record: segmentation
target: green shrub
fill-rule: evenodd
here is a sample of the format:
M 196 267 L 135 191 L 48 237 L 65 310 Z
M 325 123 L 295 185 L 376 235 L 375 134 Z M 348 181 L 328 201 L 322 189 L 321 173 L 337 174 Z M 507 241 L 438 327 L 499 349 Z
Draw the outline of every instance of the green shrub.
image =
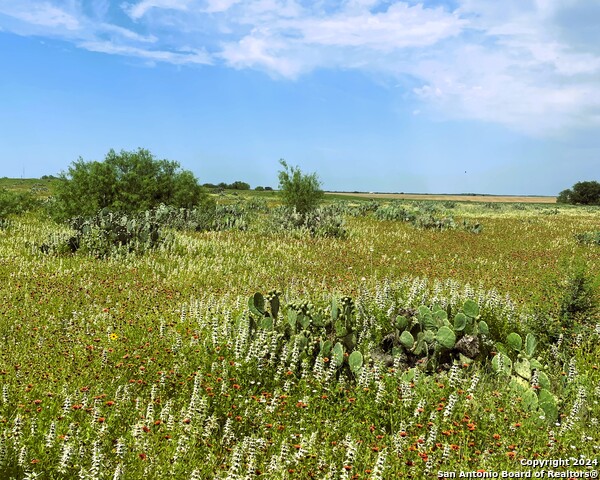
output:
M 592 278 L 588 275 L 585 269 L 582 265 L 576 265 L 572 270 L 562 285 L 563 296 L 560 301 L 560 305 L 559 316 L 562 327 L 568 330 L 578 330 L 582 325 L 594 325 L 594 317 L 598 311 L 598 299 L 594 287 Z
M 557 203 L 588 205 L 600 205 L 600 183 L 596 181 L 583 181 L 575 183 L 572 188 L 561 191 L 557 198 Z
M 600 230 L 595 232 L 586 232 L 574 235 L 578 243 L 584 245 L 600 245 Z
M 94 161 L 86 162 L 80 158 L 69 167 L 68 172 L 62 174 L 56 188 L 56 200 L 52 212 L 55 219 L 64 219 L 80 215 L 90 217 L 105 208 L 115 211 L 130 213 L 149 210 L 161 204 L 189 208 L 200 203 L 206 196 L 193 174 L 188 171 L 181 171 L 177 162 L 165 160 L 157 160 L 148 150 L 140 149 L 134 152 L 121 151 L 118 155 L 114 150 L 109 151 L 103 162 Z
M 284 204 L 289 210 L 294 209 L 299 215 L 305 215 L 317 208 L 324 195 L 321 189 L 321 184 L 316 173 L 308 174 L 303 174 L 301 170 L 297 167 L 289 167 L 283 159 L 279 161 L 283 168 L 278 174 L 280 190 Z
M 438 212 L 439 210 L 438 205 L 436 202 L 426 201 L 419 201 L 414 204 L 415 209 L 419 212 L 423 212 L 429 214 L 434 214 Z
M 39 207 L 41 203 L 31 192 L 22 192 L 18 193 L 9 191 L 5 189 L 0 189 L 0 218 L 3 218 L 9 215 L 17 215 Z

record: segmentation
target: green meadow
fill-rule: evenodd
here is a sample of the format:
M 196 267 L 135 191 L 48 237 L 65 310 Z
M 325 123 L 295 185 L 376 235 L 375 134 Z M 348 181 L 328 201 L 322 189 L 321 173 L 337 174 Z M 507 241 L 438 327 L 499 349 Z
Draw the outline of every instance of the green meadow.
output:
M 0 478 L 183 479 L 347 479 L 432 478 L 464 472 L 553 472 L 589 474 L 598 469 L 600 433 L 600 320 L 597 309 L 600 268 L 599 207 L 575 207 L 551 204 L 396 200 L 326 197 L 326 206 L 339 220 L 343 236 L 273 228 L 272 218 L 278 202 L 277 193 L 225 193 L 213 197 L 227 218 L 218 229 L 204 231 L 160 225 L 161 242 L 142 252 L 117 248 L 108 255 L 41 247 L 66 240 L 73 230 L 48 218 L 44 207 L 2 219 L 0 231 Z M 52 188 L 40 180 L 26 186 L 3 178 L 3 188 L 32 189 L 44 200 Z M 531 461 L 565 459 L 562 467 L 531 467 Z

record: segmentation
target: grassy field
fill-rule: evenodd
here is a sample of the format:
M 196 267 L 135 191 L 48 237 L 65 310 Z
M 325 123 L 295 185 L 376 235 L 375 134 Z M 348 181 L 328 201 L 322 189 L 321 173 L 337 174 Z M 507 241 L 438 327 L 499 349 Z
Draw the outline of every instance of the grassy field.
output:
M 56 181 L 55 179 L 16 179 L 4 177 L 0 179 L 0 189 L 5 189 L 10 191 L 22 193 L 27 192 L 32 192 L 42 197 L 46 197 L 52 195 L 53 187 Z
M 394 193 L 386 193 L 328 192 L 327 195 L 337 197 L 342 199 L 349 197 L 362 200 L 367 199 L 408 200 L 431 201 L 429 200 L 442 201 L 467 202 L 490 202 L 513 203 L 534 203 L 551 204 L 556 203 L 556 197 L 540 196 L 520 196 L 498 195 L 480 195 L 476 194 L 470 195 L 438 194 L 416 194 Z
M 425 194 L 346 192 L 326 192 L 326 199 L 331 200 L 347 200 L 362 201 L 370 199 L 379 200 L 406 200 L 429 201 L 480 202 L 526 203 L 538 203 L 547 204 L 556 203 L 556 197 L 530 196 L 475 195 Z M 0 179 L 0 188 L 18 192 L 33 191 L 44 196 L 52 195 L 53 187 L 56 183 L 57 179 L 16 179 L 4 177 Z M 277 196 L 277 191 L 239 191 L 230 190 L 226 192 L 231 195 L 235 194 L 260 198 L 271 199 Z
M 597 301 L 600 278 L 600 246 L 577 241 L 577 235 L 598 230 L 598 209 L 517 203 L 513 204 L 378 200 L 378 207 L 351 197 L 348 201 L 331 200 L 344 217 L 347 238 L 316 238 L 309 235 L 268 231 L 265 213 L 252 216 L 244 230 L 198 232 L 171 231 L 171 241 L 144 255 L 123 254 L 103 259 L 81 254 L 54 256 L 41 252 L 39 245 L 69 231 L 36 212 L 12 219 L 0 232 L 0 325 L 2 340 L 0 364 L 0 478 L 180 478 L 185 479 L 436 478 L 446 472 L 540 472 L 521 461 L 570 459 L 568 466 L 542 468 L 566 474 L 596 470 L 599 455 L 600 319 L 591 307 L 565 317 L 565 306 L 577 306 L 586 284 Z M 448 340 L 439 332 L 427 340 L 428 353 L 417 355 L 402 342 L 389 352 L 384 339 L 402 332 L 402 316 L 424 335 L 432 318 L 449 326 L 458 338 L 465 335 L 462 318 L 481 329 L 480 354 L 473 360 L 442 344 Z M 386 208 L 455 218 L 456 228 L 424 229 L 402 220 L 382 220 L 376 213 Z M 348 353 L 341 356 L 318 341 L 337 336 L 339 319 L 354 336 L 353 349 L 361 353 L 364 365 L 351 370 Z M 279 289 L 279 313 L 268 298 L 262 307 L 251 295 Z M 244 196 L 224 195 L 218 202 L 245 203 Z M 479 234 L 462 227 L 463 220 L 483 227 Z M 333 332 L 317 325 L 320 318 L 334 321 Z M 351 296 L 353 308 L 343 306 L 342 296 Z

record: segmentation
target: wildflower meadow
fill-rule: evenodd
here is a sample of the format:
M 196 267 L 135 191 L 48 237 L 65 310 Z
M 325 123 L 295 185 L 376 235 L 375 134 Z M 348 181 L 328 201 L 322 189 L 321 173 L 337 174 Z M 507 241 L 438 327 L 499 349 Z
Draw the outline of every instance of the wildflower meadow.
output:
M 108 236 L 105 217 L 84 227 L 54 223 L 41 209 L 3 218 L 0 227 L 0 477 L 8 479 L 364 479 L 523 476 L 549 471 L 570 478 L 593 478 L 600 455 L 600 320 L 599 316 L 600 246 L 591 241 L 598 230 L 598 207 L 575 207 L 550 204 L 328 199 L 315 216 L 317 224 L 278 218 L 276 195 L 220 195 L 217 228 L 186 228 L 192 215 L 177 223 L 175 213 L 157 212 L 119 224 L 143 240 L 103 250 L 99 246 Z M 141 221 L 157 221 L 157 229 L 144 230 Z M 153 237 L 147 249 L 136 246 Z

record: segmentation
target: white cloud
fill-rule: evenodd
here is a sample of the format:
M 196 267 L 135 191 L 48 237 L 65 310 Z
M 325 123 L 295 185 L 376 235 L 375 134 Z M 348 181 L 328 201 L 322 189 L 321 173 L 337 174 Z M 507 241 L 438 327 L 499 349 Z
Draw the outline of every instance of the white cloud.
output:
M 600 56 L 589 51 L 577 49 L 556 31 L 556 2 L 509 0 L 502 2 L 477 2 L 473 0 L 463 0 L 460 11 L 464 14 L 474 14 L 470 24 L 480 32 L 482 40 L 477 43 L 470 41 L 468 36 L 462 39 L 459 45 L 441 55 L 437 55 L 432 65 L 423 64 L 417 65 L 417 75 L 429 86 L 439 88 L 443 93 L 440 99 L 431 101 L 431 105 L 450 116 L 497 122 L 535 135 L 552 135 L 574 128 L 597 125 L 597 115 L 600 110 L 600 86 L 597 81 L 600 70 Z
M 324 18 L 311 18 L 282 23 L 283 28 L 289 27 L 298 31 L 303 41 L 309 44 L 348 47 L 358 47 L 383 52 L 388 52 L 408 47 L 420 47 L 432 45 L 443 39 L 459 34 L 467 22 L 445 12 L 441 9 L 424 9 L 421 5 L 411 6 L 401 3 L 389 7 L 388 11 L 372 14 L 368 10 L 358 13 L 342 13 Z
M 331 15 L 320 11 L 307 11 L 294 2 L 283 2 L 279 0 L 262 0 L 238 16 L 241 24 L 249 24 L 253 27 L 251 31 L 237 40 L 224 42 L 220 56 L 230 65 L 236 68 L 258 68 L 285 77 L 294 78 L 316 68 L 352 68 L 379 69 L 378 62 L 386 62 L 386 56 L 408 48 L 416 48 L 434 45 L 441 40 L 458 35 L 467 22 L 441 9 L 426 9 L 419 5 L 415 6 L 399 3 L 383 11 L 373 13 L 369 8 L 375 5 L 376 1 L 352 1 Z M 277 12 L 278 16 L 274 17 L 272 12 Z
M 224 12 L 228 10 L 234 5 L 240 3 L 241 0 L 207 0 L 206 4 L 207 4 L 204 10 L 209 13 Z
M 131 30 L 117 26 L 112 24 L 103 23 L 98 26 L 98 31 L 103 32 L 111 33 L 128 40 L 145 43 L 154 43 L 157 41 L 157 37 L 153 35 L 141 35 Z
M 259 68 L 277 76 L 289 78 L 296 78 L 301 74 L 309 70 L 309 66 L 305 62 L 299 61 L 298 57 L 292 57 L 288 55 L 281 55 L 281 51 L 288 48 L 286 43 L 274 38 L 265 37 L 255 33 L 242 38 L 239 42 L 222 45 L 223 49 L 220 55 L 231 66 L 238 69 L 245 68 Z
M 175 51 L 155 50 L 151 50 L 128 46 L 119 45 L 108 41 L 87 41 L 79 44 L 80 47 L 91 51 L 112 54 L 135 57 L 153 61 L 168 62 L 168 63 L 181 65 L 188 64 L 210 64 L 211 60 L 210 55 L 201 50 Z
M 193 0 L 142 0 L 141 2 L 134 4 L 124 4 L 124 9 L 132 19 L 137 20 L 143 17 L 146 13 L 152 9 L 161 9 L 187 11 Z
M 67 30 L 72 31 L 80 29 L 81 25 L 77 18 L 68 12 L 48 2 L 38 3 L 17 2 L 3 1 L 0 4 L 0 13 L 7 15 L 22 21 L 36 26 L 54 28 L 63 28 Z
M 0 0 L 0 29 L 21 33 L 62 38 L 88 50 L 174 64 L 205 64 L 217 61 L 236 69 L 249 68 L 260 69 L 277 78 L 297 79 L 315 69 L 355 69 L 389 80 L 389 84 L 411 85 L 400 94 L 413 96 L 421 116 L 432 115 L 441 118 L 463 118 L 496 123 L 537 135 L 550 134 L 583 126 L 600 125 L 600 33 L 597 28 L 600 17 L 600 3 L 586 0 L 504 0 L 500 2 L 484 0 L 457 0 L 458 7 L 452 11 L 445 3 L 435 7 L 416 0 L 353 0 L 308 2 L 300 0 L 135 0 L 111 0 L 136 23 L 110 21 L 107 0 L 89 17 L 83 13 L 80 0 Z M 400 90 L 390 89 L 391 96 Z

